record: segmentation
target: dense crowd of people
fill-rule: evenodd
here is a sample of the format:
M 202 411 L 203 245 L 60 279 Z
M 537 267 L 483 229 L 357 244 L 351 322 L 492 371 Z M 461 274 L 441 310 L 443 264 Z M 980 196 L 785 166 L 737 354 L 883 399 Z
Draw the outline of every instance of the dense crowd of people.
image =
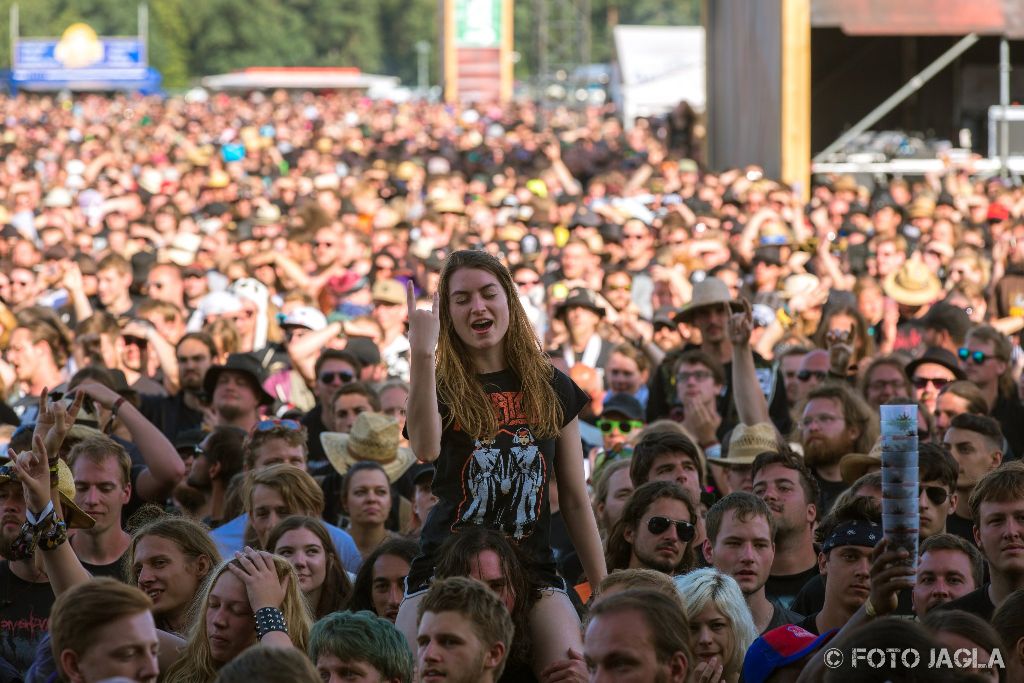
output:
M 265 95 L 174 98 L 22 96 L 0 99 L 0 439 L 10 447 L 0 469 L 0 681 L 91 683 L 111 679 L 181 683 L 253 681 L 746 681 L 1017 681 L 1024 677 L 1024 352 L 1024 191 L 1004 179 L 979 177 L 968 164 L 918 178 L 816 177 L 807 196 L 756 168 L 709 170 L 664 120 L 639 119 L 627 130 L 610 109 L 540 111 L 530 104 L 469 108 L 278 92 Z M 880 405 L 918 405 L 920 550 L 914 559 L 882 538 Z M 854 671 L 857 648 L 974 653 L 927 667 L 904 658 Z

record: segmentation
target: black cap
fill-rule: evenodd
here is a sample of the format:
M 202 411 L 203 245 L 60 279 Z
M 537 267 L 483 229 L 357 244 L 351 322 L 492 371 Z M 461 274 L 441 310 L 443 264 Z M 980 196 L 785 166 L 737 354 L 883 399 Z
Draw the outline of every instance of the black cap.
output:
M 947 331 L 955 342 L 959 343 L 963 340 L 973 324 L 965 311 L 961 308 L 942 302 L 931 306 L 928 312 L 922 319 L 925 328 Z
M 262 387 L 265 376 L 264 368 L 253 355 L 241 353 L 234 353 L 229 355 L 227 362 L 222 365 L 213 365 L 208 369 L 204 378 L 204 390 L 208 396 L 212 397 L 220 374 L 225 371 L 232 371 L 247 375 L 255 385 L 257 396 L 261 404 L 270 405 L 276 400 Z
M 643 421 L 644 417 L 644 409 L 639 400 L 629 394 L 619 393 L 611 396 L 604 401 L 602 408 L 601 415 L 605 415 L 611 413 L 618 413 L 624 415 L 627 419 Z
M 581 287 L 571 289 L 566 299 L 557 306 L 555 310 L 556 317 L 562 316 L 569 308 L 576 307 L 586 308 L 603 317 L 605 314 L 605 308 L 599 304 L 591 291 Z
M 957 357 L 951 352 L 946 349 L 938 347 L 929 347 L 920 358 L 914 360 L 907 364 L 906 371 L 907 376 L 912 378 L 916 368 L 923 364 L 932 363 L 940 365 L 947 368 L 953 373 L 957 380 L 961 380 L 965 379 L 965 374 L 959 365 Z
M 194 428 L 178 432 L 175 437 L 174 442 L 175 449 L 179 451 L 193 449 L 207 436 L 207 432 L 200 428 Z

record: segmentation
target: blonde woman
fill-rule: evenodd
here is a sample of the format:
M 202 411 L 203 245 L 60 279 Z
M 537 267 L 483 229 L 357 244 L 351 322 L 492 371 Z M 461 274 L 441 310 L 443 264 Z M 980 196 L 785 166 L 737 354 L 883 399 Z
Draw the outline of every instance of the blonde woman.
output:
M 703 568 L 675 578 L 675 584 L 685 606 L 685 611 L 691 632 L 691 641 L 696 661 L 693 679 L 706 683 L 736 683 L 739 679 L 746 651 L 758 635 L 749 610 L 740 588 L 733 578 L 713 568 Z
M 236 553 L 234 558 L 219 565 L 201 595 L 196 620 L 180 658 L 168 671 L 164 679 L 170 683 L 212 683 L 221 668 L 251 646 L 286 647 L 293 646 L 304 652 L 311 624 L 310 613 L 291 564 L 281 557 L 248 548 L 242 553 Z

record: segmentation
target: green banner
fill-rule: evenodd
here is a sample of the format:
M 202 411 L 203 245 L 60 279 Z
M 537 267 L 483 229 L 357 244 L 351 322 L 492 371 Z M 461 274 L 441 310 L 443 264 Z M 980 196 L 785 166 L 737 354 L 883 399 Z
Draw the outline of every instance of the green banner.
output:
M 502 0 L 455 0 L 455 46 L 460 47 L 483 48 L 500 48 L 502 38 Z

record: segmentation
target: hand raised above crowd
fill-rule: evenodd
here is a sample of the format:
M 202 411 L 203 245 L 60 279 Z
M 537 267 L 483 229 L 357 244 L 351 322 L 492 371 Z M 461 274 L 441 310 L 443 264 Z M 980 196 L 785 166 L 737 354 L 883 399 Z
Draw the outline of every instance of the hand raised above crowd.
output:
M 410 281 L 407 286 L 408 326 L 408 336 L 413 357 L 433 356 L 437 346 L 440 328 L 439 311 L 439 294 L 434 294 L 430 311 L 417 309 L 414 285 Z

